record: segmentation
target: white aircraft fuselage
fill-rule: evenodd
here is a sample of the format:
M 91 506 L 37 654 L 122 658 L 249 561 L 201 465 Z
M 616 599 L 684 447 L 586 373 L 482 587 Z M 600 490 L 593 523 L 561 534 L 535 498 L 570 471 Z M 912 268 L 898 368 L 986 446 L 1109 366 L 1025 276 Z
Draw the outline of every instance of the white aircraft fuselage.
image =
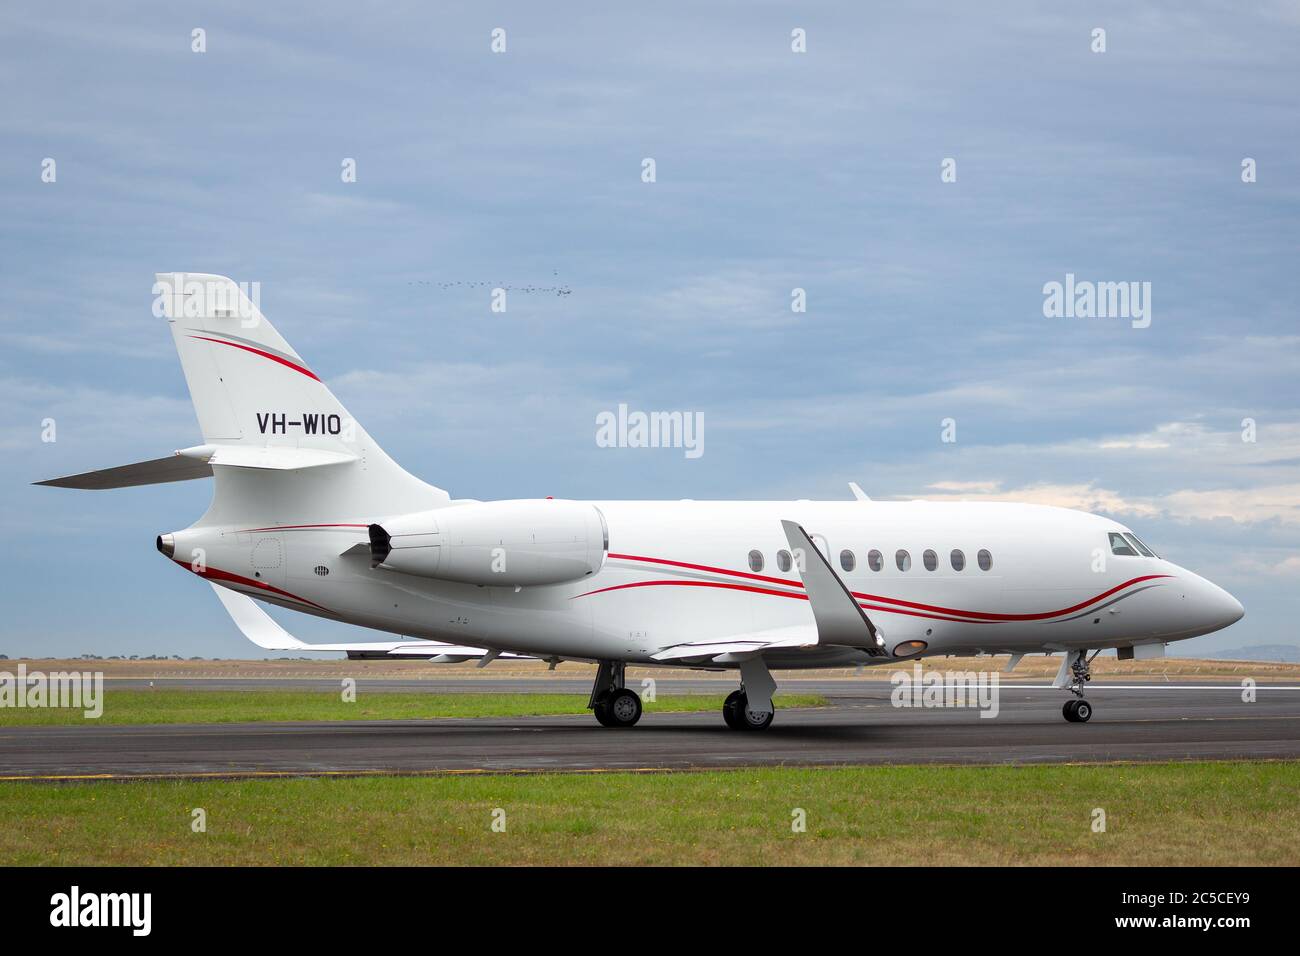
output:
M 630 726 L 640 718 L 640 699 L 622 684 L 626 663 L 739 669 L 743 684 L 723 709 L 729 726 L 761 730 L 772 720 L 770 669 L 880 664 L 936 655 L 1064 653 L 1058 684 L 1081 698 L 1065 705 L 1067 720 L 1087 721 L 1092 709 L 1082 698 L 1090 651 L 1116 647 L 1122 657 L 1162 655 L 1164 644 L 1216 631 L 1242 617 L 1241 604 L 1210 581 L 1157 556 L 1127 528 L 1107 518 L 1060 508 L 1008 503 L 869 500 L 855 488 L 852 502 L 460 500 L 406 472 L 386 455 L 234 282 L 221 276 L 169 272 L 156 277 L 157 310 L 168 320 L 195 407 L 204 443 L 163 458 L 42 482 L 63 487 L 97 489 L 213 477 L 213 504 L 193 526 L 158 536 L 159 551 L 210 582 L 241 631 L 265 649 L 346 651 L 350 656 L 490 661 L 501 654 L 600 663 L 590 705 L 606 726 Z M 387 643 L 309 645 L 289 636 L 254 600 L 402 636 Z
M 1157 557 L 1113 554 L 1108 535 L 1129 530 L 1112 520 L 1063 508 L 1006 503 L 909 501 L 783 502 L 681 501 L 592 501 L 608 525 L 609 547 L 599 571 L 571 583 L 519 588 L 447 582 L 370 567 L 370 554 L 348 550 L 368 542 L 367 527 L 385 516 L 341 515 L 339 520 L 261 528 L 197 525 L 174 536 L 177 563 L 272 604 L 392 633 L 547 657 L 654 664 L 653 654 L 678 645 L 810 623 L 811 613 L 797 569 L 780 570 L 777 555 L 791 550 L 781 531 L 781 519 L 794 520 L 808 530 L 885 638 L 889 651 L 908 642 L 923 642 L 923 654 L 1032 653 L 1176 641 L 1219 630 L 1243 616 L 1233 596 L 1200 576 Z M 851 647 L 768 653 L 773 667 L 839 666 L 883 662 Z M 761 571 L 750 570 L 750 551 L 762 554 Z M 988 571 L 977 563 L 980 550 L 992 557 Z M 879 571 L 871 571 L 870 552 L 880 553 Z M 953 551 L 961 551 L 962 570 L 954 569 Z M 934 552 L 934 570 L 925 567 L 926 551 Z M 195 548 L 206 556 L 198 565 L 191 560 Z M 900 571 L 899 551 L 908 553 Z

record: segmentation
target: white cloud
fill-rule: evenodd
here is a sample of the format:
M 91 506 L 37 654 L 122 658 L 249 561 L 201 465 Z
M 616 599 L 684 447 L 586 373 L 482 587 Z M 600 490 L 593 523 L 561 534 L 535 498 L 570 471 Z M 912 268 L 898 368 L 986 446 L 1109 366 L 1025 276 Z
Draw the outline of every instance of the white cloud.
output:
M 1067 484 L 1034 484 L 1003 488 L 999 482 L 939 482 L 929 486 L 935 493 L 927 497 L 1043 504 L 1085 511 L 1141 518 L 1164 517 L 1180 521 L 1227 519 L 1239 524 L 1255 524 L 1272 521 L 1300 526 L 1300 483 L 1250 488 L 1202 491 L 1182 490 L 1154 496 L 1127 496 L 1118 491 L 1089 483 Z
M 930 486 L 941 492 L 927 496 L 931 498 L 955 498 L 965 500 L 1005 501 L 1049 505 L 1091 512 L 1101 512 L 1114 515 L 1153 516 L 1160 512 L 1152 502 L 1126 498 L 1118 492 L 1088 484 L 1036 484 L 1003 489 L 998 482 L 987 483 L 969 482 L 964 490 L 945 492 L 937 486 Z M 991 485 L 993 490 L 976 490 Z
M 958 494 L 981 494 L 985 495 L 996 494 L 1001 484 L 996 481 L 941 481 L 930 484 L 929 488 L 943 493 Z

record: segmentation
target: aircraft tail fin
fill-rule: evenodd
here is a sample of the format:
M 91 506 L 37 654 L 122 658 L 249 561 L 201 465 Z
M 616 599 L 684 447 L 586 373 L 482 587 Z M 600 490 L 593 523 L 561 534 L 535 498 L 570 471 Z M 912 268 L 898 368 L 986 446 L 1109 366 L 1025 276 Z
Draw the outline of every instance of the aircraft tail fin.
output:
M 351 416 L 318 376 L 260 312 L 258 287 L 243 287 L 225 276 L 177 272 L 156 274 L 155 311 L 169 322 L 205 444 L 177 454 L 193 461 L 158 460 L 97 473 L 52 481 L 66 487 L 116 487 L 203 476 L 209 467 L 217 483 L 208 521 L 265 519 L 269 523 L 357 516 L 364 518 L 439 507 L 450 499 L 446 492 L 411 476 L 392 460 Z
M 302 442 L 316 448 L 342 445 L 346 411 L 293 348 L 264 317 L 253 297 L 260 298 L 259 287 L 242 287 L 224 276 L 190 273 L 163 273 L 155 276 L 156 311 L 168 320 L 205 442 L 253 442 L 270 445 Z

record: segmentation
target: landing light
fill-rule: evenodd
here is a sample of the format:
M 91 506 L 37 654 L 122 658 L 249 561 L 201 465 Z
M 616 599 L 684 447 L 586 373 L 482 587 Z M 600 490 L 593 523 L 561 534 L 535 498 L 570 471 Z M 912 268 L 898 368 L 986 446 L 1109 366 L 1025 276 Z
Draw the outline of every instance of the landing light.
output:
M 928 646 L 927 642 L 920 640 L 908 640 L 900 643 L 894 647 L 893 654 L 897 657 L 903 657 L 917 654 L 925 650 Z

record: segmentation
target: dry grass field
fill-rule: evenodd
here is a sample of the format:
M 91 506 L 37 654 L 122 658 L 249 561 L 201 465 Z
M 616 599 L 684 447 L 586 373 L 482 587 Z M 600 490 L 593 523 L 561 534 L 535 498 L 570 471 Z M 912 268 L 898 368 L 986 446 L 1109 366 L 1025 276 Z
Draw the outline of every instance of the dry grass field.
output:
M 106 679 L 314 679 L 465 679 L 533 678 L 543 681 L 555 678 L 591 678 L 595 666 L 566 661 L 552 671 L 541 661 L 497 661 L 482 669 L 471 663 L 449 665 L 415 661 L 285 660 L 203 660 L 199 661 L 149 660 L 16 659 L 0 661 L 0 670 L 13 672 L 22 663 L 30 670 L 90 670 L 102 672 Z M 1183 679 L 1236 681 L 1248 676 L 1260 681 L 1300 681 L 1300 664 L 1253 661 L 1227 661 L 1180 658 L 1122 662 L 1111 656 L 1099 656 L 1093 663 L 1094 681 Z M 806 679 L 886 679 L 892 670 L 912 664 L 895 662 L 876 667 L 777 672 L 777 679 L 782 685 Z M 1000 670 L 1008 662 L 1005 656 L 929 658 L 922 661 L 926 669 L 974 671 Z M 1061 657 L 1034 656 L 1024 658 L 1012 674 L 1003 676 L 1004 681 L 1040 682 L 1055 676 Z M 707 679 L 735 683 L 735 674 L 676 668 L 628 668 L 628 682 L 645 677 Z

